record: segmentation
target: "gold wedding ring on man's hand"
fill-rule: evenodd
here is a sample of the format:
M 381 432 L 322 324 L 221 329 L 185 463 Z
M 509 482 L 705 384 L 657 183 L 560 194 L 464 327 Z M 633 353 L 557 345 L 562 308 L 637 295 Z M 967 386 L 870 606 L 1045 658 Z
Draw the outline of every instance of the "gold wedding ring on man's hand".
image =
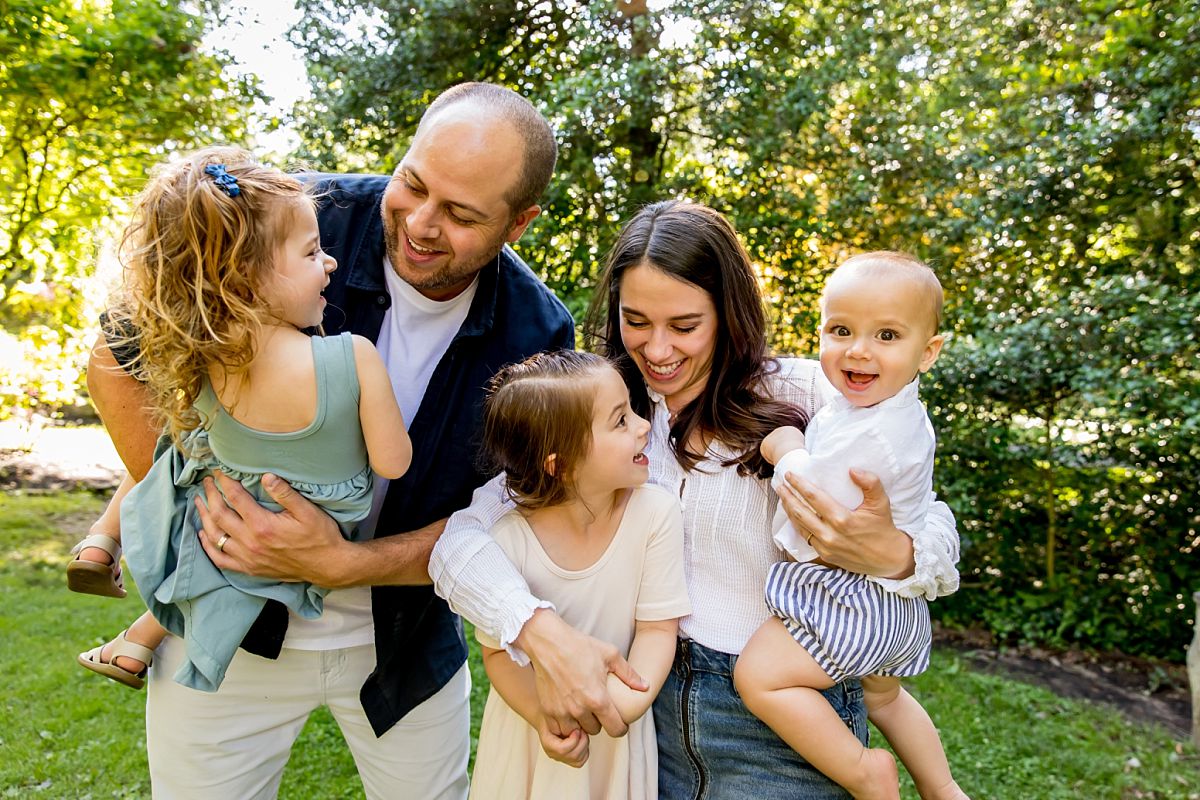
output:
M 224 548 L 230 538 L 230 536 L 225 532 L 217 541 L 215 546 L 218 551 L 224 552 Z

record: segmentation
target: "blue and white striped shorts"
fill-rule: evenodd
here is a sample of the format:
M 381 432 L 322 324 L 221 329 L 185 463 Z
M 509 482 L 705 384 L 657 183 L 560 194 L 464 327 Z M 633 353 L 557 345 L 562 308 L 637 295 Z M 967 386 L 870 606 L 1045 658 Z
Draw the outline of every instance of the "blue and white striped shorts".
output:
M 864 576 L 814 563 L 788 562 L 774 563 L 769 572 L 765 591 L 767 606 L 835 682 L 872 675 L 904 677 L 920 674 L 928 667 L 931 642 L 930 619 L 926 599 L 904 597 L 890 592 Z

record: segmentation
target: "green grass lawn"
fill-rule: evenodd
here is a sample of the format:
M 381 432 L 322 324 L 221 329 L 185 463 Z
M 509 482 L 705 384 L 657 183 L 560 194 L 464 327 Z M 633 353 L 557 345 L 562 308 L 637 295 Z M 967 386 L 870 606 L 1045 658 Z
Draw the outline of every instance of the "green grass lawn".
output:
M 101 508 L 101 498 L 88 494 L 10 495 L 0 497 L 0 587 L 5 601 L 0 609 L 0 668 L 5 676 L 0 734 L 0 796 L 27 798 L 149 798 L 144 751 L 143 695 L 80 669 L 74 655 L 116 633 L 141 610 L 135 595 L 123 601 L 73 594 L 65 589 L 64 569 L 69 548 Z M 929 672 L 907 683 L 938 724 L 958 781 L 977 800 L 1134 800 L 1200 800 L 1200 759 L 1193 748 L 1176 742 L 1162 730 L 1133 725 L 1106 708 L 1062 699 L 1042 689 L 973 671 L 952 653 L 936 652 Z M 283 798 L 349 798 L 362 796 L 352 761 L 329 714 L 314 714 L 293 751 L 281 792 Z M 473 652 L 473 723 L 476 731 L 486 691 L 486 679 Z M 902 794 L 908 800 L 917 798 L 907 783 Z

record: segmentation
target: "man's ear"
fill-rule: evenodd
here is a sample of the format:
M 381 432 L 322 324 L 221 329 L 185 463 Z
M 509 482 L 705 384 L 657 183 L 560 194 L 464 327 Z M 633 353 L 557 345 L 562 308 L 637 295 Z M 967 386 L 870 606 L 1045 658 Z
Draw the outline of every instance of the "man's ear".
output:
M 552 476 L 556 476 L 557 462 L 557 455 L 553 453 L 546 457 L 543 466 L 546 473 Z
M 537 205 L 533 205 L 516 215 L 513 220 L 506 235 L 506 241 L 511 244 L 516 242 L 523 234 L 528 226 L 540 213 L 541 207 Z
M 939 356 L 945 340 L 945 335 L 938 334 L 931 337 L 926 344 L 919 367 L 919 371 L 923 373 L 929 370 L 936 361 Z

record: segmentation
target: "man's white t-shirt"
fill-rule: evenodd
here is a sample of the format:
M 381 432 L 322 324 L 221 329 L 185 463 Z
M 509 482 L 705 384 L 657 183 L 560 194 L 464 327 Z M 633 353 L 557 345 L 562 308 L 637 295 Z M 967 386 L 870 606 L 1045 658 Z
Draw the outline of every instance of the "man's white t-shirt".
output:
M 387 290 L 392 302 L 384 317 L 376 346 L 383 360 L 406 425 L 411 425 L 435 369 L 466 318 L 477 290 L 478 278 L 459 295 L 447 301 L 435 301 L 424 296 L 397 275 L 385 256 L 384 271 Z M 374 643 L 370 587 L 355 587 L 330 592 L 325 598 L 323 615 L 308 621 L 291 612 L 283 647 L 305 650 L 331 650 Z M 371 514 L 359 527 L 362 538 L 372 538 L 389 484 L 387 479 L 376 477 Z

